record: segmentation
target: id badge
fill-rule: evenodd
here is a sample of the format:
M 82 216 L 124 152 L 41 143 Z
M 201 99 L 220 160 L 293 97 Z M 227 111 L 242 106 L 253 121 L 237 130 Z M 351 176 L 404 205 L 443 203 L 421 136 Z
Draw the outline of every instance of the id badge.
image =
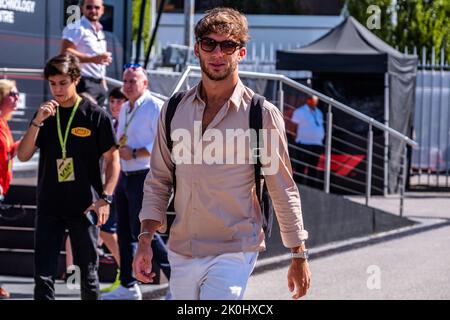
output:
M 57 159 L 57 166 L 58 180 L 60 183 L 67 182 L 75 181 L 74 165 L 73 158 L 67 158 L 65 159 Z
M 122 147 L 126 145 L 127 143 L 127 137 L 126 135 L 122 135 L 120 139 L 119 138 L 119 143 L 120 147 Z

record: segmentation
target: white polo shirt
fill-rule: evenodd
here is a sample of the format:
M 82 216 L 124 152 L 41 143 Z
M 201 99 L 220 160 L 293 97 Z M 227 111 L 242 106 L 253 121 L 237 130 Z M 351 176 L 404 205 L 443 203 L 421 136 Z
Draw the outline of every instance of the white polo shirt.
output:
M 146 148 L 151 154 L 157 131 L 159 115 L 162 107 L 162 104 L 154 99 L 148 90 L 135 102 L 134 109 L 130 112 L 130 102 L 126 102 L 120 111 L 117 132 L 117 137 L 118 141 L 124 134 L 126 121 L 130 122 L 126 133 L 127 139 L 127 144 L 130 148 L 135 149 Z M 150 157 L 139 157 L 138 159 L 126 160 L 121 159 L 121 170 L 126 172 L 146 169 L 150 167 Z
M 98 33 L 87 18 L 83 16 L 80 20 L 78 24 L 76 22 L 65 27 L 63 31 L 63 39 L 70 41 L 76 46 L 76 50 L 88 55 L 93 56 L 107 52 L 107 46 L 105 34 L 101 29 Z M 81 75 L 87 77 L 92 77 L 98 79 L 104 79 L 106 75 L 106 66 L 101 64 L 87 63 L 81 63 Z
M 296 109 L 292 115 L 291 120 L 298 125 L 297 130 L 296 143 L 314 145 L 322 145 L 325 134 L 324 126 L 323 121 L 323 115 L 319 108 L 315 107 L 314 111 L 306 104 L 301 107 Z

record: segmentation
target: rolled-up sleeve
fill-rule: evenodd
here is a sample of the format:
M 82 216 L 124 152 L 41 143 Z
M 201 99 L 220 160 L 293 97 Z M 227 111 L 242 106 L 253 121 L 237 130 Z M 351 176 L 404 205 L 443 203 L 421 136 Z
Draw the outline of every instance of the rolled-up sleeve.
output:
M 165 125 L 164 121 L 167 105 L 164 105 L 159 117 L 158 117 L 156 137 L 151 151 L 150 170 L 144 183 L 144 194 L 142 208 L 139 217 L 141 222 L 148 219 L 158 221 L 162 224 L 160 231 L 164 231 L 166 224 L 166 213 L 169 199 L 171 194 L 173 181 L 172 176 L 173 165 L 167 145 L 165 134 Z
M 82 32 L 80 28 L 75 26 L 76 25 L 69 25 L 64 28 L 62 34 L 62 38 L 71 42 L 75 45 L 78 45 L 82 37 Z
M 264 106 L 263 115 L 263 128 L 268 130 L 264 137 L 264 146 L 261 160 L 264 174 L 270 196 L 272 200 L 277 218 L 280 228 L 282 242 L 285 247 L 290 248 L 300 246 L 302 242 L 308 238 L 308 233 L 304 228 L 300 197 L 298 189 L 293 178 L 291 164 L 288 152 L 288 147 L 283 116 L 279 110 L 274 106 L 266 102 Z

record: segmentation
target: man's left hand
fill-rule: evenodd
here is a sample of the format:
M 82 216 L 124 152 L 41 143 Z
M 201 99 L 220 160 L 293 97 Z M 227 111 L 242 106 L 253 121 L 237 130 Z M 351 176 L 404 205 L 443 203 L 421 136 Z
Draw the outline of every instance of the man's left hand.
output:
M 298 259 L 294 258 L 289 268 L 287 277 L 289 290 L 293 292 L 295 288 L 295 294 L 291 297 L 297 300 L 305 295 L 310 287 L 311 278 L 311 274 L 307 260 L 303 259 Z
M 122 146 L 124 147 L 120 147 L 119 151 L 120 157 L 121 159 L 126 160 L 132 160 L 132 149 L 128 146 Z

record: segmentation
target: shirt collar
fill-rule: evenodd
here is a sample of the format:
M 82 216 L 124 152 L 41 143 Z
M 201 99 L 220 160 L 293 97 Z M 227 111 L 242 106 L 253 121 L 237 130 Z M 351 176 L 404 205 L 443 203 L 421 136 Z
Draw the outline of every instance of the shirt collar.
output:
M 135 105 L 133 109 L 134 110 L 139 106 L 145 102 L 145 100 L 150 99 L 151 99 L 151 94 L 149 90 L 148 89 L 136 100 Z M 131 105 L 129 102 L 128 106 L 128 110 L 130 109 Z
M 95 32 L 96 33 L 98 33 L 96 29 L 92 23 L 92 22 L 88 20 L 85 16 L 82 16 L 81 21 L 81 23 L 84 27 L 89 28 Z M 101 32 L 103 29 L 103 25 L 102 27 L 101 23 L 97 22 L 96 24 L 97 24 L 99 28 L 99 32 Z
M 231 104 L 233 104 L 236 110 L 239 110 L 241 103 L 243 98 L 244 92 L 245 87 L 240 79 L 239 78 L 238 82 L 230 99 Z
M 245 87 L 240 79 L 239 79 L 237 84 L 229 100 L 231 106 L 232 104 L 236 110 L 237 111 L 239 110 L 243 97 Z M 195 89 L 195 92 L 194 99 L 198 99 L 200 101 L 204 103 L 203 98 L 202 100 L 200 92 L 202 83 L 201 80 Z

